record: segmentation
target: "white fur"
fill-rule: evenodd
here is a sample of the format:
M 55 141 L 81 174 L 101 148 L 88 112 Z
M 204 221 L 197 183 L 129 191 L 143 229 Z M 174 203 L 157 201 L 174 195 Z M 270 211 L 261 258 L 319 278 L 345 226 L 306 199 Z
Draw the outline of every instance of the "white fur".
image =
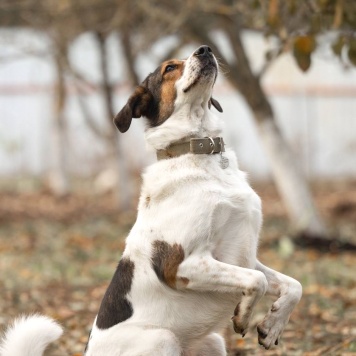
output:
M 239 317 L 236 323 L 237 331 L 244 334 L 247 330 L 252 310 L 260 298 L 267 292 L 277 297 L 284 306 L 278 313 L 269 312 L 261 325 L 268 335 L 265 339 L 259 338 L 261 344 L 268 348 L 277 340 L 301 294 L 300 285 L 297 281 L 276 272 L 265 273 L 264 269 L 255 270 L 256 265 L 261 266 L 256 257 L 259 233 L 262 222 L 261 205 L 260 199 L 248 184 L 245 173 L 239 170 L 235 154 L 229 149 L 223 155 L 229 159 L 229 166 L 226 170 L 220 167 L 220 155 L 199 155 L 187 154 L 173 159 L 163 160 L 151 165 L 144 174 L 137 220 L 127 239 L 124 255 L 135 263 L 134 279 L 128 297 L 135 311 L 131 318 L 106 330 L 99 330 L 94 323 L 87 356 L 101 355 L 102 345 L 110 345 L 110 355 L 122 355 L 130 349 L 129 355 L 142 355 L 136 351 L 136 338 L 146 337 L 153 330 L 158 330 L 156 336 L 144 344 L 148 354 L 203 356 L 222 356 L 226 354 L 223 340 L 215 332 L 220 330 L 230 318 L 236 305 L 240 305 Z M 191 136 L 220 136 L 222 128 L 221 121 L 207 108 L 215 78 L 213 74 L 196 85 L 185 95 L 184 90 L 195 78 L 199 70 L 196 58 L 192 55 L 187 59 L 183 76 L 176 82 L 177 94 L 173 115 L 161 125 L 146 131 L 146 142 L 154 149 L 163 149 L 172 143 Z M 178 268 L 177 280 L 189 280 L 188 284 L 177 282 L 177 290 L 170 289 L 157 279 L 151 265 L 152 245 L 155 240 L 163 240 L 171 245 L 178 244 L 184 247 L 185 258 Z M 161 354 L 157 345 L 166 331 L 172 332 L 175 337 Z M 174 351 L 178 343 L 181 349 Z M 147 207 L 147 197 L 151 203 Z
M 242 334 L 246 333 L 253 308 L 266 292 L 277 299 L 259 327 L 260 331 L 259 342 L 268 349 L 278 339 L 294 307 L 301 297 L 301 287 L 297 281 L 265 267 L 256 258 L 259 234 L 262 222 L 261 201 L 249 185 L 243 172 L 239 170 L 237 159 L 233 151 L 228 149 L 223 155 L 229 160 L 229 167 L 223 170 L 220 165 L 221 155 L 200 155 L 186 154 L 179 157 L 160 161 L 149 167 L 144 175 L 137 220 L 126 240 L 126 246 L 123 256 L 129 258 L 134 264 L 134 274 L 130 291 L 126 297 L 133 307 L 133 315 L 126 320 L 107 329 L 99 329 L 94 321 L 86 356 L 142 356 L 146 355 L 177 356 L 226 356 L 224 340 L 216 332 L 226 325 L 238 304 L 238 315 L 234 317 L 236 331 Z M 198 59 L 193 54 L 186 60 L 183 75 L 176 83 L 177 94 L 173 115 L 161 125 L 146 130 L 147 144 L 154 149 L 162 149 L 174 142 L 193 136 L 221 136 L 221 122 L 208 107 L 216 74 L 213 70 L 197 82 L 200 71 Z M 184 259 L 178 267 L 176 289 L 171 289 L 159 280 L 152 267 L 153 242 L 161 239 L 172 246 L 176 244 L 184 249 Z M 192 83 L 191 89 L 185 92 Z
M 41 356 L 48 344 L 59 338 L 62 334 L 62 328 L 53 320 L 45 316 L 37 315 L 32 315 L 30 316 L 24 316 L 17 319 L 12 324 L 7 330 L 3 338 L 0 348 L 0 356 Z

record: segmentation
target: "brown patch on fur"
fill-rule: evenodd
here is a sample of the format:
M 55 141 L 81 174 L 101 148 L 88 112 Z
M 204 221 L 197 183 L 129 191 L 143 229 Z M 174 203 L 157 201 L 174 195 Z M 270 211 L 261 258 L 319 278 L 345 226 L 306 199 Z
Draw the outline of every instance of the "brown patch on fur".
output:
M 163 79 L 161 87 L 161 99 L 159 105 L 159 114 L 158 123 L 161 124 L 170 117 L 173 112 L 174 108 L 174 103 L 177 95 L 175 85 L 176 81 L 180 79 L 182 75 L 184 67 L 183 66 L 183 61 L 175 60 L 169 60 L 171 61 L 164 62 L 161 67 L 161 74 Z M 166 68 L 169 66 L 175 67 L 170 71 L 166 72 Z
M 137 118 L 144 116 L 147 118 L 149 127 L 156 127 L 166 121 L 172 115 L 174 108 L 174 103 L 176 98 L 176 94 L 175 82 L 182 76 L 185 61 L 173 59 L 165 62 L 152 73 L 150 73 L 142 83 L 136 88 L 134 93 L 130 97 L 127 103 L 115 117 L 114 122 L 117 127 L 122 133 L 127 131 L 131 124 L 133 118 Z
M 158 278 L 168 286 L 174 289 L 177 287 L 177 274 L 178 268 L 181 263 L 184 259 L 184 251 L 181 245 L 177 244 L 171 245 L 164 241 L 157 240 L 153 242 L 152 265 L 155 272 Z M 179 279 L 179 281 L 186 285 L 190 281 L 184 277 Z
M 238 315 L 240 311 L 240 303 L 238 303 L 234 311 L 234 316 L 238 316 Z
M 150 204 L 151 199 L 150 196 L 146 196 L 145 201 L 145 207 L 148 208 Z

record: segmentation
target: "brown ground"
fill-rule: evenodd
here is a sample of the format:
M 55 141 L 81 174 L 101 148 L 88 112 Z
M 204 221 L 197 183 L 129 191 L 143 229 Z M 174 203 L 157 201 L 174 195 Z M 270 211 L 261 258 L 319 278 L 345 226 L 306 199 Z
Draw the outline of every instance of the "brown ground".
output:
M 14 317 L 21 313 L 40 312 L 56 318 L 64 325 L 67 334 L 48 350 L 48 355 L 81 355 L 94 317 L 124 245 L 124 239 L 135 217 L 135 213 L 116 214 L 111 196 L 91 196 L 81 193 L 59 200 L 45 193 L 13 193 L 7 191 L 0 193 L 0 291 L 0 331 Z M 269 351 L 262 349 L 257 342 L 256 322 L 263 318 L 272 302 L 268 300 L 261 302 L 254 315 L 251 329 L 244 339 L 227 329 L 227 340 L 232 355 L 356 355 L 356 254 L 349 251 L 333 253 L 295 247 L 283 207 L 272 185 L 255 186 L 264 201 L 265 222 L 259 256 L 264 263 L 301 281 L 304 288 L 302 300 L 293 314 L 279 346 Z M 356 182 L 315 184 L 314 190 L 318 206 L 326 219 L 333 234 L 346 241 L 356 243 Z

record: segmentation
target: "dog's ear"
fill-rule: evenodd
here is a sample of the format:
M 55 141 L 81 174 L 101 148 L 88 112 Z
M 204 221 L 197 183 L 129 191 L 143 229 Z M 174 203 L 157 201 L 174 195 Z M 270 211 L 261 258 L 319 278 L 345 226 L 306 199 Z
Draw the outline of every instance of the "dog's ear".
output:
M 215 108 L 217 110 L 222 113 L 223 111 L 223 110 L 220 104 L 217 100 L 212 97 L 211 97 L 208 104 L 209 108 L 210 108 L 212 104 Z
M 114 123 L 121 133 L 126 132 L 129 128 L 131 124 L 133 118 L 139 118 L 147 113 L 153 97 L 149 90 L 141 85 L 136 88 L 135 92 L 131 95 L 126 104 L 118 114 L 114 117 Z

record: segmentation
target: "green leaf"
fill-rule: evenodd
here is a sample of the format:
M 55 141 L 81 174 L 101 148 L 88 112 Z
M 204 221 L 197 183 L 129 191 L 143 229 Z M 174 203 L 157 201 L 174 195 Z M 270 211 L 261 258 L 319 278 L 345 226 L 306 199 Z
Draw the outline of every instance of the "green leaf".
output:
M 348 57 L 351 63 L 355 66 L 356 66 L 356 39 L 354 38 L 352 38 L 349 43 L 348 53 Z
M 295 38 L 294 43 L 294 50 L 305 54 L 310 54 L 315 50 L 316 46 L 316 42 L 314 37 L 309 35 L 302 35 L 304 36 L 299 36 Z
M 294 57 L 300 69 L 304 72 L 305 72 L 310 68 L 311 64 L 311 56 L 307 54 L 300 54 L 294 53 Z
M 331 47 L 333 51 L 336 56 L 340 57 L 342 52 L 342 49 L 345 43 L 344 39 L 341 35 L 332 45 Z

